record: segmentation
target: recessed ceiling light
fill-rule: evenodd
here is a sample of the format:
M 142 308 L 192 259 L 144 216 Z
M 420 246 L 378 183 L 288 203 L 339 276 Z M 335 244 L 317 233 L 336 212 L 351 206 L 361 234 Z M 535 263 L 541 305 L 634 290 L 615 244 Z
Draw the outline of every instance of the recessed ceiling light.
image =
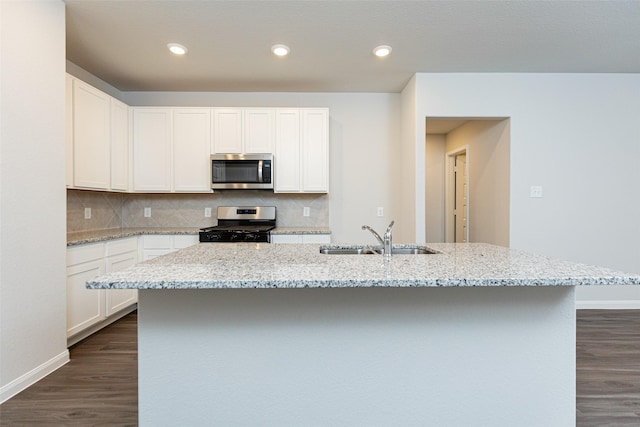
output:
M 177 43 L 170 43 L 168 44 L 167 45 L 168 49 L 173 53 L 177 55 L 182 55 L 186 54 L 188 50 L 187 49 L 186 47 Z
M 276 44 L 271 47 L 271 50 L 276 56 L 283 57 L 289 54 L 291 49 L 287 46 L 282 44 Z
M 385 45 L 381 45 L 374 48 L 373 52 L 376 56 L 380 57 L 384 57 L 388 56 L 391 52 L 392 50 L 391 46 Z

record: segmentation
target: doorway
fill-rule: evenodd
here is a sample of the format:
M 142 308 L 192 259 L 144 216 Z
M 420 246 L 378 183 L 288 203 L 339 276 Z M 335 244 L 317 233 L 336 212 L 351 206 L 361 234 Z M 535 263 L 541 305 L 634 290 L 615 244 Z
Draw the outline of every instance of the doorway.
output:
M 447 153 L 447 176 L 445 182 L 445 202 L 446 206 L 445 225 L 445 242 L 465 243 L 469 241 L 469 177 L 468 168 L 469 162 L 467 161 L 469 147 L 464 148 L 453 152 Z
M 455 118 L 430 117 L 426 118 L 425 180 L 425 242 L 480 242 L 509 247 L 510 211 L 510 119 L 503 117 L 459 117 Z

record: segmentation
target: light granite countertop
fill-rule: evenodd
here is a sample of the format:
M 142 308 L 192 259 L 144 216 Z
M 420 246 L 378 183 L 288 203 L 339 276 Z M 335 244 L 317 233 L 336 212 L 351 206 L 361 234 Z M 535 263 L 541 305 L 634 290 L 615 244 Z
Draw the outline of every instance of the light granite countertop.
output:
M 272 235 L 308 235 L 327 234 L 331 234 L 330 228 L 326 227 L 282 227 L 278 226 L 273 230 L 271 232 Z
M 157 227 L 155 228 L 123 228 L 75 232 L 67 233 L 67 246 L 73 246 L 135 236 L 146 235 L 197 235 L 200 228 L 184 227 Z M 276 227 L 270 234 L 276 235 L 297 234 L 295 235 L 308 234 L 331 234 L 329 227 Z
M 617 272 L 604 268 L 569 262 L 486 244 L 428 244 L 424 246 L 441 253 L 425 255 L 395 255 L 387 262 L 382 255 L 326 255 L 320 253 L 320 248 L 328 245 L 243 243 L 219 244 L 202 243 L 134 266 L 128 269 L 88 281 L 86 287 L 97 289 L 127 288 L 140 289 L 212 289 L 235 288 L 339 288 L 362 287 L 458 287 L 481 286 L 565 286 L 588 285 L 640 285 L 640 275 Z

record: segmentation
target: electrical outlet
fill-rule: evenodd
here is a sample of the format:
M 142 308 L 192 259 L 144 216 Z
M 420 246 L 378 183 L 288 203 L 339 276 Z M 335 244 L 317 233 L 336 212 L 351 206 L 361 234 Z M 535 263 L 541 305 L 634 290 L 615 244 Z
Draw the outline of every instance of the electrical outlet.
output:
M 377 216 L 379 217 L 383 217 L 384 215 L 384 208 L 382 207 L 377 207 Z
M 84 210 L 84 218 L 87 219 L 91 219 L 91 209 L 90 207 L 86 207 Z
M 211 216 L 211 209 L 210 207 L 206 207 L 205 209 L 204 207 L 204 215 L 206 218 L 210 218 Z
M 145 207 L 144 210 L 144 217 L 147 218 L 151 217 L 151 208 L 149 207 Z
M 543 196 L 542 191 L 542 186 L 536 186 L 532 185 L 530 188 L 530 197 L 533 198 L 540 198 Z
M 303 216 L 305 217 L 309 217 L 310 215 L 310 207 L 303 207 Z

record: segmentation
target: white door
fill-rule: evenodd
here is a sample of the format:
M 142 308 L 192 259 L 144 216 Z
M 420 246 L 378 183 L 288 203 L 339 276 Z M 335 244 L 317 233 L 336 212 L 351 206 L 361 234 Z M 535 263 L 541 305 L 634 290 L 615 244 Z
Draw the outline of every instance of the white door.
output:
M 302 192 L 319 192 L 324 193 L 328 192 L 328 115 L 328 109 L 315 109 L 313 110 L 303 110 L 301 118 L 302 180 Z
M 213 109 L 213 136 L 212 153 L 218 153 L 222 154 L 231 153 L 243 153 L 243 148 L 242 139 L 243 139 L 242 116 L 242 109 Z
M 454 184 L 455 191 L 454 222 L 455 222 L 454 233 L 454 241 L 457 243 L 466 243 L 468 239 L 467 228 L 467 214 L 468 210 L 467 205 L 467 196 L 466 153 L 456 155 L 455 160 L 454 174 L 455 186 Z
M 111 103 L 111 190 L 117 190 L 124 191 L 128 190 L 129 182 L 129 147 L 128 138 L 129 136 L 128 109 L 127 105 L 117 100 L 112 98 Z
M 299 192 L 301 183 L 300 176 L 300 112 L 296 109 L 288 109 L 284 110 L 278 110 L 276 114 L 276 146 L 274 162 L 274 182 L 275 192 Z
M 67 267 L 67 338 L 99 322 L 105 318 L 105 313 L 104 290 L 87 289 L 85 285 L 87 281 L 104 274 L 104 267 L 103 258 L 92 261 Z
M 137 289 L 108 289 L 106 295 L 106 315 L 110 316 L 115 313 L 136 303 L 137 299 Z M 106 259 L 106 272 L 107 274 L 123 270 L 137 263 L 137 251 L 135 251 L 108 257 Z
M 74 80 L 73 89 L 73 164 L 74 186 L 79 188 L 110 189 L 110 96 L 78 80 Z
M 274 149 L 275 129 L 275 110 L 271 109 L 248 109 L 244 111 L 244 153 L 273 153 Z
M 170 191 L 171 183 L 171 108 L 133 108 L 133 146 L 134 156 L 133 161 L 134 191 Z
M 211 109 L 175 109 L 173 113 L 173 189 L 177 192 L 207 192 L 211 190 L 209 178 L 210 168 L 209 164 L 210 158 L 211 132 Z

